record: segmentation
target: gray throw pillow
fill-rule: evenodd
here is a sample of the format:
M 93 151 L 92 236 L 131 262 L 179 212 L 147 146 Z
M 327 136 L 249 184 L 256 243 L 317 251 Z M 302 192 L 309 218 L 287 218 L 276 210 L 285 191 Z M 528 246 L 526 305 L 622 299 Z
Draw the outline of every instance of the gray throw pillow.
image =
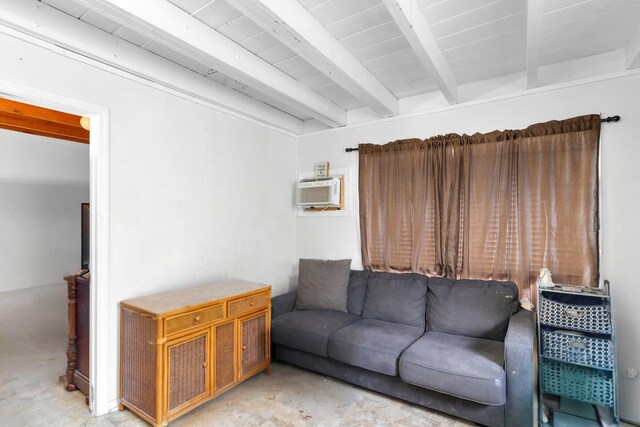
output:
M 299 259 L 299 273 L 296 305 L 296 309 L 312 309 L 331 310 L 347 312 L 348 287 L 349 283 L 351 259 L 339 260 L 331 260 Z

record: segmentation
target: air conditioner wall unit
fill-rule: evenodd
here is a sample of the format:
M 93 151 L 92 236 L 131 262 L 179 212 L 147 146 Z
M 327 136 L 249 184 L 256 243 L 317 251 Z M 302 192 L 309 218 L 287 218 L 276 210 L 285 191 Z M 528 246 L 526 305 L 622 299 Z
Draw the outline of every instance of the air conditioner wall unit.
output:
M 337 177 L 314 179 L 305 179 L 298 182 L 297 189 L 297 205 L 303 207 L 340 207 L 340 179 Z

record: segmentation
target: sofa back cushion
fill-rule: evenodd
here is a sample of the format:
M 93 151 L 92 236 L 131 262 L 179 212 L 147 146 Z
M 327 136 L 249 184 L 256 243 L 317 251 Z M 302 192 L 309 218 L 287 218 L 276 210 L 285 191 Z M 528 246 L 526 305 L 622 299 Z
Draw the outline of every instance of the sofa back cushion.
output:
M 386 321 L 418 327 L 425 329 L 425 316 L 427 287 L 428 277 L 413 273 L 404 274 L 372 272 L 369 277 L 367 283 L 367 292 L 362 317 Z
M 517 310 L 519 304 L 518 297 L 518 287 L 512 282 L 506 282 L 487 280 L 457 280 L 435 277 L 431 277 L 428 284 L 427 309 L 427 327 L 430 331 L 447 333 L 457 335 L 503 341 L 506 333 L 510 316 Z
M 351 270 L 350 275 L 348 289 L 348 293 L 347 308 L 349 313 L 361 316 L 364 306 L 366 296 L 367 284 L 367 280 L 372 271 L 366 270 Z

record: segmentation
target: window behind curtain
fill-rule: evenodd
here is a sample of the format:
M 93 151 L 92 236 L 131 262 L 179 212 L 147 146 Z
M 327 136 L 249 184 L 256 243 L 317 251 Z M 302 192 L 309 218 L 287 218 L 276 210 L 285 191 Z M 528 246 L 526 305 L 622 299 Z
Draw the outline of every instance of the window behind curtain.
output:
M 421 140 L 396 141 L 382 146 L 367 144 L 360 145 L 360 219 L 364 266 L 379 271 L 410 271 L 450 277 L 514 280 L 524 295 L 530 295 L 529 287 L 542 267 L 549 267 L 556 283 L 596 285 L 598 280 L 598 164 L 600 118 L 596 115 L 534 125 L 523 130 L 459 136 L 454 134 Z

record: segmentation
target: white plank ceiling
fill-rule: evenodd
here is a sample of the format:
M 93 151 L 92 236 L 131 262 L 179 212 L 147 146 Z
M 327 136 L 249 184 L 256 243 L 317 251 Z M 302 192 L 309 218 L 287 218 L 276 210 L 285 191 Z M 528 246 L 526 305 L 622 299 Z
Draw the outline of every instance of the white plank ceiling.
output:
M 233 42 L 239 51 L 254 55 L 272 69 L 275 76 L 290 77 L 297 86 L 289 92 L 268 81 L 258 86 L 236 64 L 211 68 L 212 61 L 203 61 L 198 49 L 191 47 L 175 28 L 161 28 L 147 17 L 137 15 L 119 0 L 40 0 L 46 5 L 87 24 L 187 69 L 192 73 L 211 79 L 259 102 L 302 121 L 321 117 L 329 127 L 344 125 L 339 112 L 368 106 L 380 112 L 381 117 L 397 114 L 397 99 L 443 90 L 443 77 L 448 75 L 455 91 L 459 85 L 525 71 L 533 81 L 538 67 L 606 52 L 634 45 L 634 64 L 638 63 L 637 43 L 640 20 L 640 0 L 544 0 L 539 17 L 528 16 L 527 0 L 228 0 L 169 0 L 174 22 L 184 22 L 185 31 L 193 27 L 194 19 Z M 398 19 L 398 9 L 409 19 L 409 31 L 416 30 L 419 40 L 435 40 L 435 46 L 424 45 L 424 51 L 407 37 L 407 31 Z M 307 100 L 312 93 L 334 105 L 339 114 L 331 116 Z M 319 23 L 321 35 L 331 43 L 320 46 L 300 29 Z M 281 5 L 274 2 L 287 2 L 297 18 L 295 23 L 273 16 Z M 530 46 L 538 46 L 535 52 L 527 52 L 528 40 Z M 434 67 L 425 62 L 425 54 L 431 57 Z M 425 24 L 421 31 L 416 24 L 420 18 Z M 535 70 L 527 70 L 527 64 L 537 64 Z M 214 49 L 209 55 L 218 58 Z

